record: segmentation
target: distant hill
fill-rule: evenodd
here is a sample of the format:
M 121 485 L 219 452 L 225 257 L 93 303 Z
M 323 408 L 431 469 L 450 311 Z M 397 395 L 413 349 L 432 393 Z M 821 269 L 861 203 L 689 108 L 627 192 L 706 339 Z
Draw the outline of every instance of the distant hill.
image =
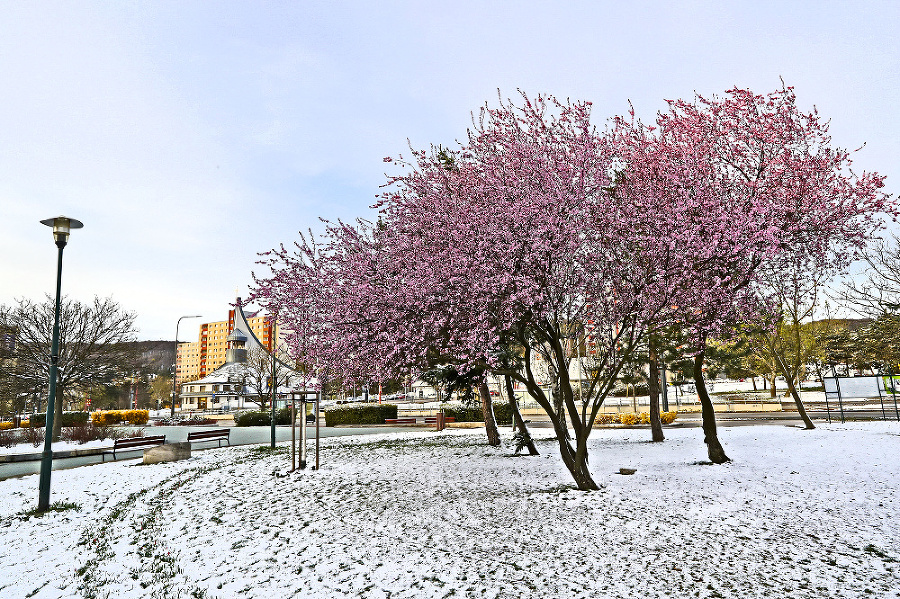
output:
M 142 341 L 134 342 L 127 344 L 134 347 L 136 351 L 140 356 L 140 363 L 142 367 L 149 371 L 160 373 L 170 373 L 175 363 L 176 349 L 176 342 L 172 341 L 161 341 Z

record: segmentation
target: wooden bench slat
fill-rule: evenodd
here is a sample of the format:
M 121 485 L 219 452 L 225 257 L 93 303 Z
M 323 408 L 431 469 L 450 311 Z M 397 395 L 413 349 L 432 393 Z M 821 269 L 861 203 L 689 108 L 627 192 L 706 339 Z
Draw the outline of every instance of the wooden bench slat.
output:
M 230 429 L 219 429 L 217 430 L 213 430 L 190 432 L 188 434 L 188 442 L 219 441 L 219 447 L 221 447 L 221 442 L 226 441 L 230 447 Z
M 102 461 L 105 462 L 105 456 L 111 452 L 115 461 L 116 457 L 116 451 L 123 450 L 134 449 L 140 447 L 165 444 L 165 435 L 159 435 L 155 436 L 134 437 L 115 439 L 112 451 L 106 451 L 102 453 Z

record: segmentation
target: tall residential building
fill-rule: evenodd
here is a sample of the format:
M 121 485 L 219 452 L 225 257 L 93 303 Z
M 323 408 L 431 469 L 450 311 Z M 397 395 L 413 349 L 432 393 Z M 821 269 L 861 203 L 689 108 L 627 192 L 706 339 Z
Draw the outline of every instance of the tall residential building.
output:
M 176 366 L 175 371 L 176 385 L 203 377 L 226 363 L 227 336 L 235 329 L 235 309 L 228 312 L 228 319 L 223 321 L 204 323 L 200 325 L 198 342 L 178 343 L 176 351 Z M 277 334 L 267 316 L 256 313 L 246 314 L 246 320 L 253 334 L 267 351 L 271 351 L 274 339 Z

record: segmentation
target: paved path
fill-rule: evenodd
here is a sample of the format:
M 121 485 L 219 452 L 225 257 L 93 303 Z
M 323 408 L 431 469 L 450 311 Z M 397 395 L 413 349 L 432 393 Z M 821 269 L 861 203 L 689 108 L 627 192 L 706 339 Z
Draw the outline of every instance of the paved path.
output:
M 232 445 L 258 445 L 271 443 L 271 428 L 267 427 L 231 427 L 230 441 Z M 320 427 L 320 437 L 381 434 L 408 431 L 409 427 L 372 426 L 374 427 Z M 13 477 L 39 473 L 40 469 L 40 453 L 34 453 L 35 459 L 22 462 L 0 464 L 0 480 Z M 161 426 L 146 428 L 145 435 L 158 435 L 165 434 L 167 442 L 185 442 L 189 431 L 208 430 L 212 427 Z M 99 454 L 66 458 L 55 458 L 53 462 L 53 470 L 65 469 L 101 463 L 103 457 Z M 276 426 L 276 442 L 285 442 L 291 440 L 291 428 L 287 426 Z M 142 456 L 143 448 L 129 452 L 117 452 L 117 456 L 121 455 L 120 459 L 134 459 Z M 218 447 L 218 442 L 194 443 L 193 451 Z M 310 442 L 309 451 L 312 451 L 316 427 L 311 426 L 307 428 Z M 298 426 L 297 433 L 298 442 L 300 431 Z

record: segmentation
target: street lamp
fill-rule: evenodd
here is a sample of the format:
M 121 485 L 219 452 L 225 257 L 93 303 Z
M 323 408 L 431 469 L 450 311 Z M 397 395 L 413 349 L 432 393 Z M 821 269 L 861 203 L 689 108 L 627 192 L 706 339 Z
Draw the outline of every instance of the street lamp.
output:
M 177 395 L 177 367 L 176 370 L 173 374 L 173 388 L 171 408 L 171 417 L 174 418 L 175 414 L 175 403 Z M 176 345 L 176 355 L 177 357 L 178 334 L 181 320 L 187 318 L 201 318 L 201 315 L 190 315 L 181 317 L 177 320 L 175 341 Z
M 39 486 L 39 497 L 38 510 L 42 512 L 49 509 L 50 501 L 50 482 L 52 466 L 52 433 L 54 424 L 56 385 L 59 348 L 59 319 L 61 296 L 61 281 L 63 250 L 67 243 L 70 230 L 84 227 L 83 223 L 77 220 L 62 216 L 39 221 L 44 225 L 52 227 L 55 243 L 58 249 L 58 258 L 54 322 L 50 361 L 50 376 L 46 419 L 45 420 L 45 443 L 42 455 Z

